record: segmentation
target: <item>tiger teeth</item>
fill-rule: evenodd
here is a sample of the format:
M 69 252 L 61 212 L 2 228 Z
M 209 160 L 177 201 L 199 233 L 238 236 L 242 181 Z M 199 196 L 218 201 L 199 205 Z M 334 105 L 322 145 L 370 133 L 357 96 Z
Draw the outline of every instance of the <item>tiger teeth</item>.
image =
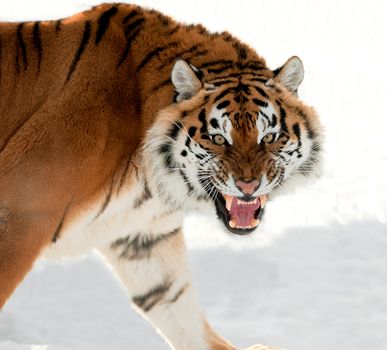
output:
M 260 220 L 254 218 L 252 219 L 251 220 L 251 226 L 254 227 L 258 226 L 260 222 Z
M 238 199 L 237 203 L 239 204 L 237 205 L 249 205 L 256 204 L 257 202 L 257 198 L 253 201 L 249 201 L 249 202 L 241 200 Z
M 263 196 L 260 196 L 261 207 L 264 208 L 265 205 L 267 200 L 267 196 L 265 195 L 261 195 Z
M 232 228 L 236 228 L 237 227 L 236 223 L 237 222 L 233 219 L 229 221 L 229 226 Z
M 226 202 L 226 207 L 229 212 L 231 210 L 232 200 L 233 202 L 233 197 L 228 195 L 224 195 L 224 198 Z

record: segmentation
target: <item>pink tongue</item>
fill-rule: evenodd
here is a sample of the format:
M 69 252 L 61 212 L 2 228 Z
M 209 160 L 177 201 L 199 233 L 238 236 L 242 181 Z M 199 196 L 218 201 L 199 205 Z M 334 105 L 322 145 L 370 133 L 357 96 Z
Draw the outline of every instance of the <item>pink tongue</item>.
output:
M 231 219 L 235 219 L 237 227 L 238 226 L 247 226 L 251 225 L 251 221 L 254 217 L 254 214 L 256 210 L 260 207 L 260 201 L 261 200 L 257 199 L 257 203 L 245 204 L 238 204 L 238 201 L 236 197 L 234 197 L 232 203 L 231 207 L 230 212 Z

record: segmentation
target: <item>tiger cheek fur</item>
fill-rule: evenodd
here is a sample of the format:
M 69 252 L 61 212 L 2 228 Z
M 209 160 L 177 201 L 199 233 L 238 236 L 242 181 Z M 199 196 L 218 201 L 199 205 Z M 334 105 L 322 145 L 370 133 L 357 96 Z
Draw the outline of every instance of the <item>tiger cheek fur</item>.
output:
M 105 4 L 68 18 L 52 21 L 0 24 L 0 308 L 4 304 L 40 255 L 58 256 L 98 249 L 122 281 L 132 298 L 133 303 L 164 336 L 173 349 L 194 350 L 236 349 L 209 326 L 198 306 L 187 263 L 182 227 L 185 213 L 193 207 L 204 207 L 213 209 L 229 231 L 238 234 L 249 234 L 259 225 L 267 198 L 291 178 L 313 174 L 319 160 L 321 134 L 319 121 L 315 111 L 298 100 L 297 91 L 303 77 L 303 68 L 299 57 L 292 57 L 280 68 L 271 70 L 254 50 L 227 33 L 210 33 L 202 25 L 183 25 L 158 12 L 127 4 Z M 273 349 L 258 345 L 254 349 Z

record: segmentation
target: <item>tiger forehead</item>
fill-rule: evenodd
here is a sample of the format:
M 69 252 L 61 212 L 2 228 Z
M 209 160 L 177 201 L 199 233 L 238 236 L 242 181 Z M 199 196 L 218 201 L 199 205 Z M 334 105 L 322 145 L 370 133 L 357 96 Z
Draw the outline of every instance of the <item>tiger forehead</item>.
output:
M 269 93 L 265 91 L 264 87 L 257 84 L 240 83 L 235 86 L 228 86 L 218 93 L 213 99 L 213 109 L 220 111 L 222 116 L 227 116 L 236 130 L 252 131 L 256 131 L 256 122 L 261 111 L 271 105 L 270 100 Z

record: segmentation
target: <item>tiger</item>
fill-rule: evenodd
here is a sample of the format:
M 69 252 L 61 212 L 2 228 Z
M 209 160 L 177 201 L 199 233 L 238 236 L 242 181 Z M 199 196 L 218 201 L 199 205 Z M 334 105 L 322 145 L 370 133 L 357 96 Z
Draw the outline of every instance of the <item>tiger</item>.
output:
M 39 257 L 57 257 L 97 250 L 125 286 L 134 306 L 162 335 L 170 347 L 177 350 L 229 350 L 237 348 L 214 331 L 201 310 L 191 280 L 182 228 L 184 218 L 191 210 L 201 210 L 217 219 L 227 233 L 246 236 L 255 231 L 262 221 L 267 202 L 295 179 L 300 178 L 301 182 L 315 173 L 319 166 L 321 156 L 322 128 L 317 112 L 298 98 L 298 89 L 305 75 L 302 61 L 295 55 L 273 71 L 252 48 L 227 32 L 209 32 L 204 26 L 180 23 L 157 11 L 131 4 L 111 3 L 97 6 L 67 18 L 49 21 L 0 23 L 0 310 Z M 270 346 L 256 345 L 248 349 L 273 350 Z

